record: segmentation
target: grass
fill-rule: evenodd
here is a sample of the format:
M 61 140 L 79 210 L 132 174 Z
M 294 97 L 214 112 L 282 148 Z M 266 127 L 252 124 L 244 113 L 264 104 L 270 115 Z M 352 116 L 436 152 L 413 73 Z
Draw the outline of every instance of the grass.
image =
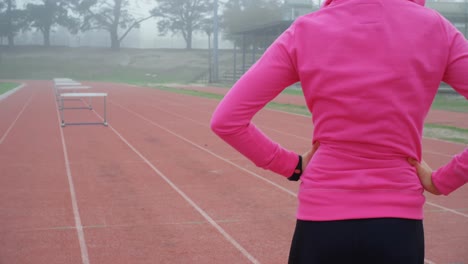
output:
M 456 112 L 463 112 L 468 113 L 468 101 L 464 97 L 457 94 L 438 94 L 435 99 L 430 109 L 435 109 Z M 302 90 L 295 87 L 291 87 L 286 89 L 281 93 L 291 95 L 303 96 Z
M 424 131 L 424 135 L 428 137 L 434 137 L 436 138 L 454 142 L 459 143 L 468 144 L 468 129 L 461 128 L 443 125 L 435 124 L 425 124 Z
M 285 104 L 273 102 L 270 102 L 266 107 L 271 109 L 293 113 L 302 115 L 307 116 L 311 116 L 311 114 L 307 107 L 305 106 L 295 105 L 289 104 Z
M 299 87 L 300 88 L 294 87 L 290 87 L 286 89 L 282 92 L 284 94 L 300 96 L 304 96 L 301 88 Z
M 207 73 L 208 52 L 204 50 L 158 49 L 149 50 L 131 49 L 123 49 L 119 52 L 115 52 L 101 48 L 49 48 L 18 47 L 14 50 L 5 52 L 1 51 L 0 58 L 0 79 L 24 79 L 47 80 L 58 77 L 65 77 L 83 81 L 100 81 L 133 84 L 160 83 L 191 83 L 199 79 Z M 230 63 L 231 56 L 230 52 L 220 52 L 220 67 L 226 68 Z
M 150 86 L 153 88 L 160 90 L 171 92 L 179 94 L 183 94 L 193 96 L 201 97 L 205 98 L 221 100 L 224 96 L 222 95 L 211 93 L 193 90 L 189 90 L 174 88 L 163 86 L 158 86 L 160 85 L 156 86 Z
M 438 95 L 437 95 L 432 105 L 432 109 L 436 109 L 449 111 L 460 112 L 468 112 L 468 102 L 464 97 L 456 95 L 440 94 Z
M 468 129 L 461 128 L 450 126 L 435 124 L 426 124 L 425 126 L 428 128 L 432 128 L 447 129 L 457 133 L 464 133 L 468 134 Z
M 17 87 L 18 87 L 19 84 L 17 83 L 1 82 L 0 83 L 0 95 L 5 93 Z
M 141 84 L 156 81 L 162 83 L 179 81 L 186 83 L 197 77 L 195 76 L 202 73 L 201 69 L 187 67 L 182 69 L 160 69 L 156 71 L 153 69 L 139 68 L 120 65 L 92 65 L 93 62 L 78 60 L 71 63 L 65 61 L 50 59 L 41 60 L 21 59 L 11 59 L 3 58 L 0 67 L 0 78 L 9 79 L 23 79 L 50 80 L 58 76 L 70 78 L 83 81 L 99 81 L 123 83 L 134 84 Z

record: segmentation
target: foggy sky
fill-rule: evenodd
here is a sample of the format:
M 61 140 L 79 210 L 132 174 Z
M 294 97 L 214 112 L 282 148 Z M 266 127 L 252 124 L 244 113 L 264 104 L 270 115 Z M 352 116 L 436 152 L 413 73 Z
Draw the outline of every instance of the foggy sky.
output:
M 180 34 L 174 35 L 170 32 L 165 36 L 160 36 L 157 27 L 157 18 L 153 18 L 141 23 L 140 29 L 133 29 L 127 37 L 122 41 L 122 47 L 143 48 L 185 48 L 185 42 Z M 51 45 L 62 45 L 75 47 L 78 46 L 110 46 L 109 34 L 105 31 L 80 33 L 76 35 L 69 34 L 67 30 L 58 28 L 51 35 Z M 156 0 L 130 0 L 130 11 L 134 14 L 136 18 L 142 18 L 149 15 L 149 10 L 153 9 L 156 4 Z M 31 44 L 42 45 L 42 35 L 38 33 L 23 35 L 25 34 L 18 33 L 17 43 L 27 45 Z M 208 42 L 206 34 L 201 32 L 195 32 L 193 36 L 193 40 L 192 44 L 193 48 L 199 48 L 204 49 L 208 47 Z M 220 33 L 219 48 L 232 48 L 232 43 L 223 40 Z M 28 3 L 36 3 L 40 1 L 28 0 L 16 0 L 18 8 L 22 8 Z M 439 2 L 466 2 L 466 0 L 440 0 Z M 323 3 L 325 0 L 306 0 L 316 4 Z M 225 3 L 228 0 L 218 0 Z M 220 7 L 219 12 L 222 13 L 222 7 Z M 431 0 L 427 0 L 429 3 Z

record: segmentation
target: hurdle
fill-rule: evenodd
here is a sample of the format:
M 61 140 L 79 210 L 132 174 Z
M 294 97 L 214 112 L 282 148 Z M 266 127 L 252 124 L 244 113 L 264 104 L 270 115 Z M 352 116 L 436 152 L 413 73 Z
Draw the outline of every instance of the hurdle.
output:
M 73 89 L 73 91 L 75 91 L 81 89 L 87 89 L 85 85 L 84 87 L 80 82 L 75 81 L 71 79 L 65 78 L 55 78 L 53 79 L 54 85 L 54 92 L 57 100 L 58 102 L 59 96 L 59 90 L 64 89 L 69 89 L 67 90 Z M 88 90 L 90 88 L 89 86 Z
M 83 90 L 91 89 L 93 87 L 89 86 L 83 85 L 81 83 L 69 78 L 55 78 L 53 79 L 54 85 L 54 89 L 57 102 L 60 102 L 60 93 L 62 92 L 71 93 L 75 93 L 80 92 Z M 88 106 L 84 107 L 80 107 L 68 108 L 71 109 L 87 109 L 92 110 L 92 98 L 89 98 L 89 101 L 87 102 L 82 98 L 71 98 L 67 100 L 77 100 L 84 101 L 82 102 Z M 58 104 L 60 110 L 62 104 Z
M 82 125 L 103 124 L 104 126 L 108 126 L 107 119 L 107 108 L 106 103 L 107 93 L 62 93 L 60 94 L 59 95 L 59 103 L 60 101 L 59 107 L 61 119 L 61 126 L 64 127 L 67 125 Z M 65 99 L 69 98 L 70 99 L 76 98 L 80 99 L 85 98 L 93 98 L 95 97 L 102 97 L 103 99 L 104 114 L 103 118 L 103 122 L 65 122 L 65 116 L 64 111 L 67 109 L 81 109 L 83 108 L 71 107 L 65 107 L 64 103 Z M 92 109 L 90 106 L 88 109 Z

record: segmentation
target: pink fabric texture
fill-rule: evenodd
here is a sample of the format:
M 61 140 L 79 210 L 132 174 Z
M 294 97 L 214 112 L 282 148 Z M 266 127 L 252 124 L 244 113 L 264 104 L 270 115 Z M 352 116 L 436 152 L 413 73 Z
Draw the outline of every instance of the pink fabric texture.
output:
M 318 140 L 321 145 L 302 175 L 299 193 L 298 220 L 333 220 L 384 217 L 397 217 L 413 219 L 423 219 L 424 192 L 415 170 L 407 161 L 408 156 L 421 161 L 423 123 L 442 80 L 468 99 L 468 43 L 452 24 L 435 11 L 424 7 L 424 1 L 398 0 L 332 0 L 326 2 L 321 10 L 298 18 L 267 50 L 264 54 L 232 88 L 218 106 L 212 117 L 211 126 L 215 133 L 258 166 L 270 170 L 287 177 L 291 176 L 298 161 L 298 154 L 273 141 L 252 123 L 253 116 L 287 87 L 300 80 L 314 126 L 314 134 L 309 145 Z M 468 182 L 468 150 L 453 158 L 450 163 L 436 171 L 433 176 L 436 186 L 446 195 Z

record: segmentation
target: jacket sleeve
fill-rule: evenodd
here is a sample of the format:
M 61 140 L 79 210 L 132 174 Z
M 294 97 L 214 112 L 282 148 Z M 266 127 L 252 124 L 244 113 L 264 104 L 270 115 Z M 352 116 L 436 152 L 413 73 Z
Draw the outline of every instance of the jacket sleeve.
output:
M 460 32 L 449 22 L 445 22 L 445 27 L 448 39 L 449 46 L 450 46 L 445 74 L 444 73 L 443 81 L 450 85 L 460 94 L 468 99 L 468 42 Z M 463 152 L 457 155 L 446 165 L 435 171 L 432 176 L 434 185 L 443 194 L 447 195 L 468 182 L 468 147 Z
M 225 96 L 216 109 L 211 120 L 211 128 L 217 135 L 258 166 L 275 172 L 286 177 L 291 176 L 298 162 L 298 155 L 284 148 L 272 140 L 255 126 L 252 122 L 253 116 L 287 87 L 299 81 L 296 69 L 296 63 L 294 47 L 294 24 L 280 35 L 257 62 L 241 77 Z
M 433 182 L 436 187 L 442 194 L 447 195 L 462 186 L 468 182 L 468 149 L 465 149 L 461 154 L 457 155 L 446 165 L 440 168 L 433 173 L 432 178 Z

